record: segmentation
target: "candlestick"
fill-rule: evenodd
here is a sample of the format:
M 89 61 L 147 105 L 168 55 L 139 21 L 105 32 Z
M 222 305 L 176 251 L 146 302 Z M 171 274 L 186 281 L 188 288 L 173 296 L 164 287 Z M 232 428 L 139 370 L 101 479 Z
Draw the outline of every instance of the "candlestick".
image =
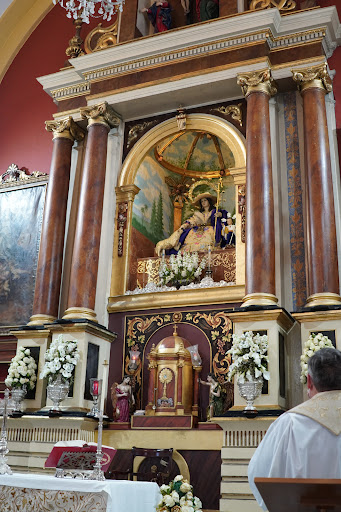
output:
M 89 414 L 91 416 L 97 417 L 100 409 L 98 408 L 100 397 L 101 399 L 102 391 L 102 379 L 92 378 L 90 380 L 90 392 L 93 398 L 93 406 Z
M 211 245 L 208 245 L 208 265 L 205 275 L 206 273 L 206 277 L 212 277 L 212 271 L 211 267 L 212 259 L 212 253 L 211 255 L 212 250 Z
M 103 457 L 102 446 L 102 442 L 103 420 L 103 412 L 104 411 L 100 410 L 98 416 L 99 421 L 98 422 L 98 437 L 97 441 L 96 462 L 94 465 L 93 470 L 89 479 L 102 481 L 105 480 L 104 472 L 102 470 Z

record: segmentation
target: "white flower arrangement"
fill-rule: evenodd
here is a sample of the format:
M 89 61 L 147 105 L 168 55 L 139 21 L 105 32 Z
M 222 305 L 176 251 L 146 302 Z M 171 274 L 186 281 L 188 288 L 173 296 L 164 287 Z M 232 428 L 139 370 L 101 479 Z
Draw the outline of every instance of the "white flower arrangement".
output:
M 73 371 L 78 362 L 80 356 L 77 343 L 77 340 L 63 339 L 63 335 L 61 334 L 52 342 L 45 354 L 45 364 L 39 378 L 49 378 L 50 381 L 55 381 L 60 374 L 63 381 L 71 381 L 73 377 Z
M 335 348 L 329 338 L 321 333 L 315 334 L 317 333 L 311 333 L 304 345 L 303 349 L 303 353 L 300 358 L 301 372 L 300 380 L 304 385 L 307 381 L 308 367 L 308 361 L 311 356 L 316 352 L 322 348 Z
M 199 278 L 206 265 L 206 260 L 204 257 L 199 264 L 199 255 L 195 251 L 194 253 L 186 252 L 182 253 L 180 252 L 176 255 L 171 255 L 168 262 L 163 262 L 160 267 L 159 276 L 162 284 L 172 284 L 183 280 L 191 282 Z
M 201 512 L 202 504 L 199 498 L 193 495 L 193 488 L 182 475 L 178 475 L 167 485 L 163 484 L 160 488 L 162 497 L 160 502 L 156 508 L 157 512 Z
M 239 335 L 233 335 L 233 343 L 232 347 L 226 354 L 231 354 L 233 363 L 229 367 L 228 375 L 227 376 L 230 381 L 234 375 L 239 374 L 239 382 L 252 381 L 261 377 L 267 380 L 271 379 L 268 369 L 268 364 L 269 360 L 267 355 L 268 345 L 268 336 L 249 331 Z
M 23 347 L 19 347 L 16 355 L 12 359 L 8 370 L 8 374 L 5 380 L 5 385 L 13 389 L 16 388 L 22 388 L 26 386 L 31 389 L 34 389 L 37 378 L 36 373 L 37 366 L 34 359 L 30 353 L 30 349 Z

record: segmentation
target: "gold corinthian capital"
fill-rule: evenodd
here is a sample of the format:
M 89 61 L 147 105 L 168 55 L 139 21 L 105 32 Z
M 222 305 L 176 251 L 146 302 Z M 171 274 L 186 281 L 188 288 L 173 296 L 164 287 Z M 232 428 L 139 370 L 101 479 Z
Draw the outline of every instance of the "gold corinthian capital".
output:
M 293 79 L 296 83 L 297 81 L 298 89 L 302 92 L 307 89 L 312 88 L 318 88 L 322 89 L 327 93 L 332 92 L 332 81 L 328 73 L 327 68 L 327 62 L 319 65 L 309 67 L 301 69 L 291 70 L 293 75 Z
M 243 93 L 245 97 L 254 92 L 263 92 L 271 96 L 275 95 L 277 91 L 277 88 L 271 74 L 271 70 L 268 68 L 262 70 L 244 73 L 237 74 L 237 82 L 241 87 Z
M 92 124 L 103 124 L 111 128 L 119 126 L 121 120 L 119 116 L 111 106 L 106 102 L 100 104 L 87 107 L 80 108 L 80 114 L 83 119 L 88 119 L 88 127 Z
M 57 120 L 45 121 L 45 129 L 50 132 L 53 132 L 53 139 L 60 138 L 67 138 L 73 140 L 81 141 L 84 137 L 85 133 L 83 129 L 75 122 L 71 116 L 67 118 L 62 120 Z

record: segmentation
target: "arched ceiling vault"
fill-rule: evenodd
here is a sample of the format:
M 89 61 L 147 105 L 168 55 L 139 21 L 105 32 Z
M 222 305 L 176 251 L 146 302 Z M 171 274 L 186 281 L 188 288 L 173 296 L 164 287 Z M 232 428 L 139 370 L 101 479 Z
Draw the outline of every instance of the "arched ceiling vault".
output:
M 54 6 L 52 0 L 13 0 L 0 19 L 0 82 L 17 54 L 39 23 Z

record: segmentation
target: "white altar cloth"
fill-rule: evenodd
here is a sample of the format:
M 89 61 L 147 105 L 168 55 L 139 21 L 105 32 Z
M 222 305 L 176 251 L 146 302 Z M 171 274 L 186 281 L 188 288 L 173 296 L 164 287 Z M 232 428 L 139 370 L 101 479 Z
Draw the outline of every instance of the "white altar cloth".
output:
M 89 493 L 104 493 L 107 495 L 106 506 L 106 512 L 155 512 L 155 508 L 159 502 L 161 496 L 158 485 L 152 482 L 142 482 L 121 480 L 91 481 L 87 480 L 58 478 L 48 475 L 16 473 L 12 475 L 0 475 L 0 491 L 5 487 L 21 488 L 38 490 Z M 37 512 L 37 510 L 32 509 L 32 512 Z M 5 510 L 11 510 L 7 506 Z

